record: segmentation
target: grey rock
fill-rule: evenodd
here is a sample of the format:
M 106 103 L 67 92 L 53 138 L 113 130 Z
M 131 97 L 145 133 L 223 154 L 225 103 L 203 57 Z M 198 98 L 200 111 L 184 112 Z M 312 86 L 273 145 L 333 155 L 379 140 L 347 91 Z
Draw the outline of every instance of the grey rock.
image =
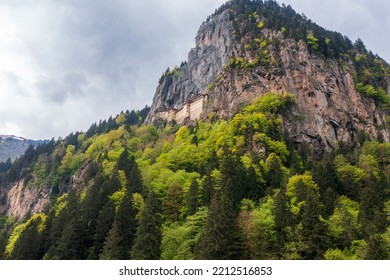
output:
M 206 22 L 201 26 L 196 37 L 196 46 L 189 52 L 188 61 L 172 71 L 162 76 L 157 87 L 149 115 L 147 117 L 145 122 L 149 124 L 153 122 L 155 114 L 158 112 L 165 111 L 172 108 L 179 109 L 183 106 L 185 102 L 203 93 L 207 90 L 207 86 L 213 82 L 218 75 L 228 63 L 233 51 L 232 29 L 233 29 L 229 16 L 229 12 L 225 11 Z

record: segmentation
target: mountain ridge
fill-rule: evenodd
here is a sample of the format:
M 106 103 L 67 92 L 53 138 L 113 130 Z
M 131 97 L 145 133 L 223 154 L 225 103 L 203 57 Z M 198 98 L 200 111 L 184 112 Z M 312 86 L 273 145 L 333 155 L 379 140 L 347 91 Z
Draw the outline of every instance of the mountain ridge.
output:
M 270 91 L 294 93 L 299 100 L 292 117 L 285 118 L 286 128 L 297 143 L 309 142 L 318 149 L 319 154 L 337 146 L 340 141 L 352 146 L 359 133 L 366 133 L 370 139 L 382 138 L 388 142 L 390 136 L 386 118 L 390 104 L 390 67 L 384 60 L 368 51 L 360 39 L 353 44 L 348 38 L 336 32 L 328 31 L 298 14 L 289 6 L 279 6 L 273 1 L 241 1 L 235 0 L 223 5 L 200 28 L 196 37 L 196 47 L 190 51 L 187 63 L 166 72 L 161 79 L 156 91 L 146 123 L 153 123 L 156 119 L 175 120 L 185 124 L 186 119 L 205 119 L 211 114 L 221 117 L 232 117 L 240 108 L 251 103 L 257 97 Z M 202 95 L 206 97 L 201 104 L 196 104 L 198 112 L 192 113 L 191 100 Z M 188 83 L 207 77 L 201 85 L 189 90 Z M 306 120 L 302 120 L 291 130 L 291 122 L 307 114 Z
M 21 156 L 28 148 L 31 145 L 35 147 L 48 141 L 44 140 L 33 140 L 20 137 L 13 135 L 0 135 L 0 162 L 4 162 L 8 160 L 10 157 L 11 161 L 13 161 L 17 158 Z

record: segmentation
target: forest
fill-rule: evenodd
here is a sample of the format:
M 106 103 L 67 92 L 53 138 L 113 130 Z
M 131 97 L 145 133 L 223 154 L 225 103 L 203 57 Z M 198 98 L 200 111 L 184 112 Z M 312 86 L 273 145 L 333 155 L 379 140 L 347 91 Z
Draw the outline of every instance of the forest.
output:
M 62 139 L 53 139 L 35 148 L 31 147 L 17 161 L 0 163 L 0 188 L 22 181 L 25 189 L 33 188 L 49 190 L 49 203 L 47 209 L 20 220 L 12 216 L 0 215 L 0 259 L 102 259 L 176 260 L 181 259 L 266 259 L 303 260 L 324 259 L 329 260 L 390 259 L 390 144 L 381 137 L 374 139 L 363 130 L 355 132 L 354 144 L 348 146 L 341 141 L 319 155 L 309 143 L 294 141 L 284 128 L 284 120 L 295 118 L 292 113 L 296 102 L 293 93 L 268 92 L 242 108 L 231 118 L 218 118 L 211 113 L 200 120 L 189 121 L 184 125 L 162 120 L 157 124 L 147 126 L 144 122 L 150 108 L 122 112 L 116 116 L 92 125 L 86 132 L 75 132 Z M 360 39 L 354 43 L 341 34 L 325 30 L 285 5 L 280 6 L 274 1 L 255 1 L 235 0 L 222 5 L 208 20 L 228 9 L 231 13 L 235 37 L 242 46 L 243 52 L 256 59 L 249 63 L 242 57 L 232 57 L 224 71 L 253 71 L 257 66 L 268 70 L 272 67 L 267 50 L 278 47 L 276 40 L 271 42 L 261 32 L 265 28 L 280 31 L 285 37 L 305 41 L 312 55 L 335 61 L 351 72 L 358 92 L 365 98 L 373 98 L 377 106 L 387 117 L 387 122 L 377 130 L 390 130 L 390 98 L 385 89 L 390 67 L 386 62 L 367 50 Z
M 292 94 L 269 93 L 245 108 L 230 120 L 197 121 L 187 127 L 172 123 L 167 124 L 160 131 L 154 126 L 127 124 L 123 113 L 114 118 L 117 126 L 88 137 L 88 132 L 70 136 L 55 143 L 50 142 L 27 153 L 12 166 L 8 173 L 27 174 L 26 188 L 52 186 L 50 206 L 46 212 L 37 214 L 23 221 L 16 221 L 10 217 L 1 217 L 2 238 L 1 249 L 3 258 L 8 259 L 388 259 L 390 250 L 390 143 L 367 141 L 361 136 L 352 150 L 340 144 L 336 150 L 324 154 L 322 159 L 313 159 L 310 145 L 296 146 L 282 130 L 282 116 L 288 113 L 295 100 Z

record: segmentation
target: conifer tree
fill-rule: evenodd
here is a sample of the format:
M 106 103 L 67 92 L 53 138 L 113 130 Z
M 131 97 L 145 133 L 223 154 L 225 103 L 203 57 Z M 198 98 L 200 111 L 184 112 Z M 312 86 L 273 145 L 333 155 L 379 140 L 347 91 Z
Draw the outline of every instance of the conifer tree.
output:
M 225 190 L 222 190 L 215 194 L 210 205 L 209 216 L 205 227 L 195 247 L 195 258 L 200 259 L 241 259 L 243 256 L 243 250 L 244 246 L 240 234 L 239 228 L 237 222 L 237 218 L 238 214 L 233 201 Z M 224 188 L 232 188 L 233 182 L 229 180 Z
M 189 216 L 194 215 L 198 207 L 198 184 L 196 179 L 194 178 L 192 181 L 187 195 L 188 211 L 187 213 Z
M 264 189 L 263 187 L 258 180 L 256 172 L 253 166 L 249 166 L 247 173 L 247 178 L 245 181 L 247 192 L 245 196 L 254 201 L 258 201 L 260 198 L 264 196 Z
M 132 204 L 132 193 L 130 189 L 127 189 L 119 205 L 111 228 L 105 240 L 105 244 L 104 249 L 102 255 L 104 258 L 127 259 L 130 257 L 129 252 L 132 246 L 135 234 L 137 224 L 136 223 L 136 212 Z M 100 218 L 103 219 L 98 222 L 104 222 L 104 220 L 110 223 L 110 204 L 108 204 L 107 208 Z M 103 236 L 107 228 L 106 228 L 104 224 L 100 224 L 99 232 L 97 232 L 99 239 Z
M 369 179 L 365 181 L 365 187 L 361 190 L 360 197 L 361 200 L 360 205 L 359 214 L 358 218 L 362 226 L 363 231 L 365 234 L 367 236 L 384 232 L 386 228 L 386 217 L 384 213 L 384 199 L 385 197 L 382 182 L 376 178 L 373 174 L 370 174 Z
M 275 227 L 278 234 L 279 241 L 280 245 L 286 241 L 286 237 L 285 233 L 286 227 L 291 226 L 293 223 L 293 219 L 292 214 L 290 211 L 289 203 L 289 199 L 286 194 L 286 188 L 284 187 L 276 194 L 275 201 L 275 207 L 274 212 L 275 210 L 274 216 L 275 214 Z
M 304 203 L 301 210 L 301 219 L 303 228 L 302 231 L 307 248 L 305 251 L 305 259 L 321 259 L 329 245 L 330 241 L 327 234 L 327 228 L 325 222 L 320 219 L 322 212 L 322 204 L 319 198 L 320 198 L 318 194 L 311 190 L 306 188 L 305 191 L 307 192 L 305 198 Z
M 88 259 L 98 259 L 102 252 L 103 248 L 104 242 L 114 222 L 115 216 L 115 206 L 113 200 L 108 200 L 107 202 L 99 213 L 96 224 L 96 227 L 94 237 L 94 243 L 89 254 Z
M 124 259 L 123 255 L 124 255 L 122 243 L 123 243 L 124 237 L 120 234 L 118 226 L 116 222 L 115 221 L 110 230 L 104 243 L 103 250 L 102 255 L 101 253 L 100 259 L 105 260 L 117 260 Z
M 282 187 L 285 182 L 286 176 L 282 162 L 279 157 L 275 154 L 271 153 L 266 160 L 267 175 L 266 177 L 267 181 L 267 185 L 271 187 L 272 188 L 278 188 Z
M 140 223 L 136 233 L 136 237 L 134 241 L 134 245 L 132 249 L 131 254 L 132 259 L 145 260 L 156 260 L 160 259 L 161 251 L 161 225 L 162 223 L 160 215 L 160 204 L 154 192 L 150 192 L 145 202 L 145 207 L 141 215 Z
M 232 156 L 225 145 L 221 165 L 221 177 L 219 189 L 215 193 L 211 202 L 207 223 L 195 247 L 195 257 L 199 259 L 241 259 L 243 256 L 243 249 L 244 247 L 237 222 L 239 210 L 239 204 L 245 193 L 245 187 L 246 171 L 238 157 Z
M 172 221 L 177 221 L 179 218 L 180 213 L 179 211 L 182 206 L 183 195 L 183 191 L 181 187 L 176 183 L 175 182 L 170 186 L 169 186 L 162 202 L 162 211 L 167 220 Z
M 214 190 L 213 183 L 211 175 L 211 171 L 209 171 L 205 176 L 202 183 L 201 196 L 201 201 L 202 205 L 207 207 L 210 205 L 212 198 L 214 194 Z

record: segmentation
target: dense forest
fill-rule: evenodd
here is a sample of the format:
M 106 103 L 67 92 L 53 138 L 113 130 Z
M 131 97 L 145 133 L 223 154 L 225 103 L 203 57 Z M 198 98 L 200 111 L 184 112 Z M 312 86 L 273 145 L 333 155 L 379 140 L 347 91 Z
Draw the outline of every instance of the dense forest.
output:
M 293 259 L 390 259 L 390 144 L 381 138 L 373 139 L 363 131 L 358 132 L 352 147 L 341 142 L 319 155 L 309 143 L 295 143 L 283 128 L 284 118 L 293 119 L 292 111 L 296 102 L 293 94 L 269 92 L 243 108 L 230 119 L 219 119 L 211 114 L 200 120 L 190 121 L 185 125 L 164 121 L 154 125 L 143 125 L 144 120 L 149 111 L 149 106 L 139 111 L 127 111 L 93 125 L 85 132 L 73 133 L 63 139 L 52 140 L 37 147 L 30 147 L 25 154 L 14 162 L 0 163 L 0 186 L 6 186 L 22 180 L 25 188 L 49 189 L 50 199 L 46 211 L 32 215 L 22 220 L 9 216 L 0 216 L 0 259 Z M 233 57 L 225 71 L 250 71 L 254 68 L 267 66 L 269 62 L 264 43 L 277 47 L 277 42 L 265 42 L 261 30 L 267 28 L 283 32 L 286 37 L 305 41 L 313 54 L 336 61 L 353 72 L 357 90 L 366 98 L 373 98 L 384 112 L 389 112 L 390 98 L 385 91 L 389 67 L 387 63 L 367 50 L 360 40 L 354 43 L 340 34 L 323 29 L 297 13 L 289 6 L 280 6 L 274 1 L 255 1 L 233 0 L 218 8 L 213 16 L 227 10 L 231 10 L 235 36 L 245 42 L 244 50 L 258 56 L 256 63 L 249 63 L 239 57 Z
M 124 113 L 114 118 L 117 126 L 89 137 L 84 133 L 70 136 L 55 143 L 50 142 L 27 153 L 9 170 L 8 176 L 26 174 L 27 188 L 52 185 L 50 208 L 44 213 L 36 214 L 24 221 L 16 221 L 10 217 L 1 218 L 3 258 L 12 259 L 258 259 L 389 259 L 390 243 L 389 215 L 390 211 L 390 143 L 366 141 L 362 135 L 354 149 L 346 149 L 341 143 L 337 150 L 325 154 L 321 160 L 313 159 L 309 145 L 295 146 L 283 132 L 281 115 L 287 114 L 294 101 L 293 95 L 269 93 L 241 111 L 230 120 L 198 121 L 186 127 L 168 123 L 160 132 L 155 127 L 125 124 Z M 66 189 L 72 183 L 74 188 Z

